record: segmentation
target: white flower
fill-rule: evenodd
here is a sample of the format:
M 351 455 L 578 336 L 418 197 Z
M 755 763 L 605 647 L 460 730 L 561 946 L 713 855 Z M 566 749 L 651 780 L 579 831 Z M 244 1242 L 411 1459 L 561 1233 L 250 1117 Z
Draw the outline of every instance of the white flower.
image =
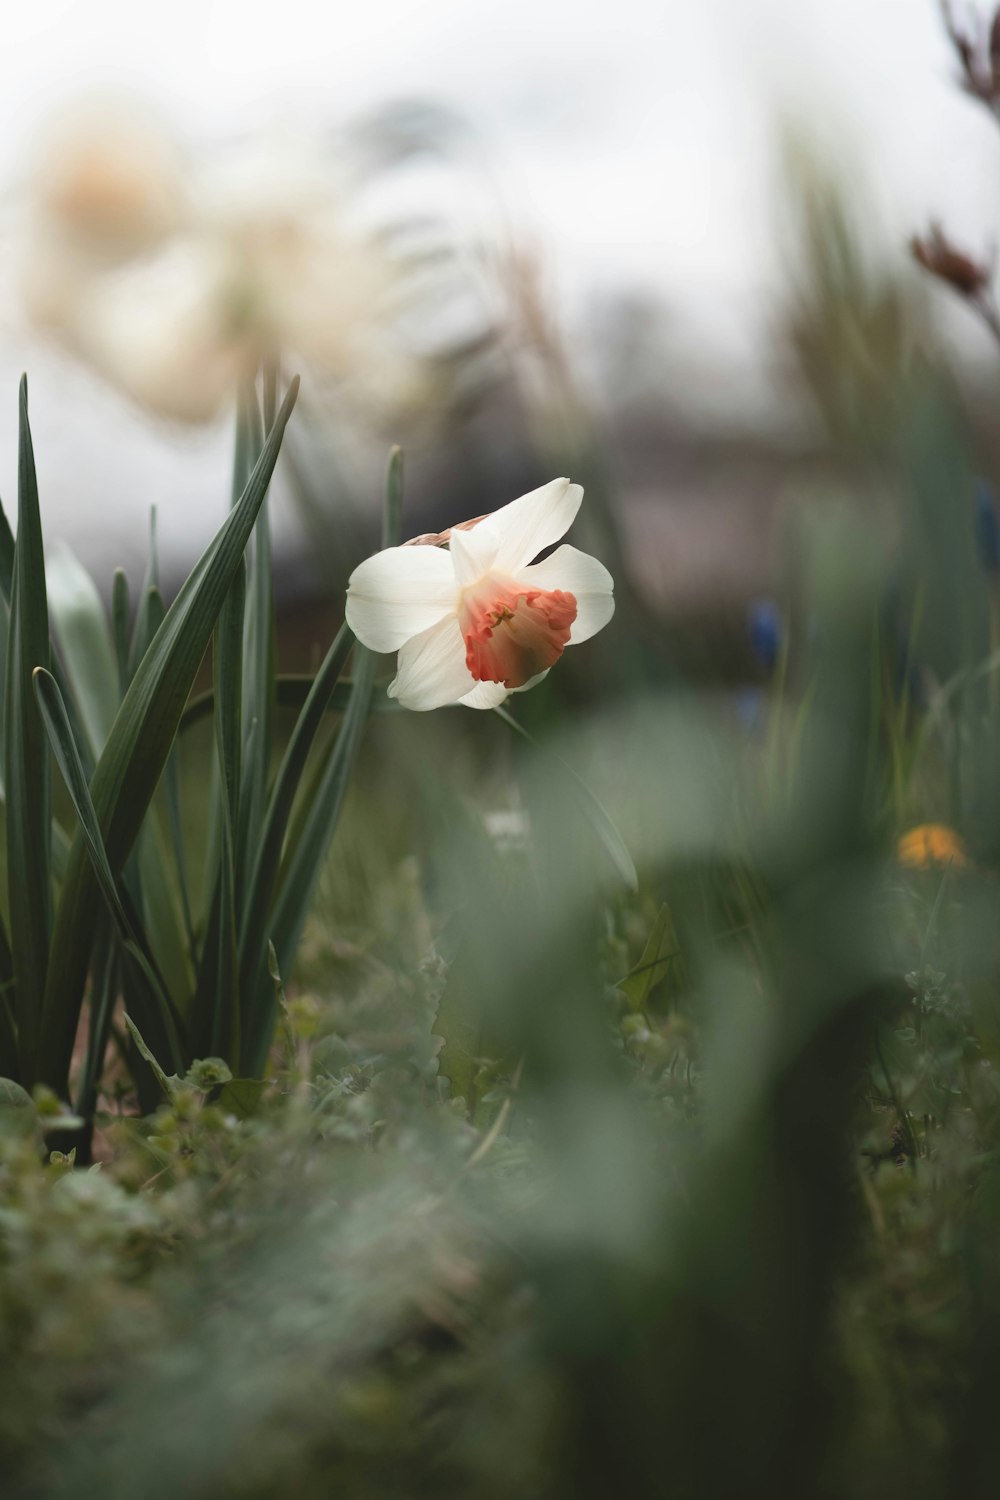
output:
M 356 189 L 305 135 L 272 133 L 205 160 L 182 153 L 150 117 L 122 102 L 78 106 L 51 130 L 25 183 L 19 263 L 21 293 L 29 316 L 136 400 L 165 416 L 193 421 L 212 420 L 230 399 L 241 378 L 252 378 L 262 363 L 279 355 L 309 365 L 321 381 L 356 386 L 384 407 L 415 383 L 414 362 L 404 349 L 397 322 L 400 267 L 358 220 Z
M 531 560 L 562 537 L 576 517 L 584 494 L 582 488 L 561 477 L 514 501 L 467 529 L 452 528 L 447 552 L 433 545 L 406 545 L 385 550 L 362 562 L 348 581 L 346 620 L 360 642 L 374 651 L 399 653 L 396 677 L 387 691 L 405 707 L 422 711 L 455 703 L 481 709 L 497 707 L 511 692 L 531 688 L 545 676 L 567 646 L 586 641 L 610 621 L 614 611 L 613 580 L 600 561 L 566 544 L 537 564 Z

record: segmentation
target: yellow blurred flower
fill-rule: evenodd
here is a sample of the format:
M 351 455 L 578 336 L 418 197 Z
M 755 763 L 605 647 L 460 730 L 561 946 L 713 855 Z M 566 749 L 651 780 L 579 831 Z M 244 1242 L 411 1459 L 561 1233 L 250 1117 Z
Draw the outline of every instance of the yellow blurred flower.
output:
M 945 824 L 929 823 L 916 826 L 903 835 L 898 841 L 897 854 L 899 863 L 909 869 L 929 869 L 936 866 L 951 865 L 957 868 L 967 868 L 970 863 L 963 841 L 955 831 Z

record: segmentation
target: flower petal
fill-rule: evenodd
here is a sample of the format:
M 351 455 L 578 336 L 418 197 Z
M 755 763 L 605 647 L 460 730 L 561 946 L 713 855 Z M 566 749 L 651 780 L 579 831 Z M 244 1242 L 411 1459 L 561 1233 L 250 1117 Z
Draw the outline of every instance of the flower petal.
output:
M 509 695 L 508 690 L 503 684 L 485 681 L 477 683 L 473 689 L 459 700 L 463 705 L 478 709 L 491 709 L 497 707 L 504 702 Z
M 514 692 L 523 693 L 529 691 L 534 687 L 541 683 L 549 674 L 552 668 L 549 668 L 537 674 L 526 682 L 513 690 Z
M 583 497 L 583 488 L 561 477 L 511 502 L 491 515 L 490 522 L 500 535 L 500 544 L 494 565 L 497 571 L 511 574 L 529 564 L 539 553 L 562 537 L 575 519 Z
M 458 595 L 453 566 L 448 554 L 432 546 L 413 546 L 386 549 L 367 559 L 355 569 L 349 580 L 345 612 L 348 625 L 362 643 L 373 651 L 388 652 L 398 650 L 404 643 L 439 622 L 455 609 Z
M 456 617 L 450 616 L 405 643 L 399 653 L 396 676 L 388 689 L 388 696 L 397 698 L 404 708 L 421 711 L 457 703 L 474 688 L 475 683 L 466 665 L 466 647 Z
M 577 644 L 590 638 L 606 625 L 614 615 L 613 580 L 607 569 L 595 558 L 569 545 L 563 545 L 540 563 L 519 569 L 516 582 L 572 593 L 577 603 L 577 614 L 570 631 L 569 644 Z
M 500 545 L 500 535 L 491 517 L 487 517 L 469 530 L 452 529 L 449 542 L 449 549 L 454 569 L 455 579 L 461 588 L 476 582 L 493 567 Z

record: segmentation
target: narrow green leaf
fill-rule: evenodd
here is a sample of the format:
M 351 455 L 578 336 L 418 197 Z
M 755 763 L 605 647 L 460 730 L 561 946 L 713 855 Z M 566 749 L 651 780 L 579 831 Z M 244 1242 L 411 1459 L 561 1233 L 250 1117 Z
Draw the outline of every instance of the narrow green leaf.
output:
M 239 1011 L 238 958 L 232 844 L 228 819 L 223 819 L 218 866 L 206 927 L 188 1030 L 188 1055 L 202 1055 L 212 1052 L 234 1063 L 238 1062 L 241 1028 Z
M 239 565 L 276 462 L 281 440 L 297 395 L 298 381 L 293 380 L 243 495 L 183 585 L 141 661 L 117 715 L 91 783 L 91 792 L 112 870 L 121 868 L 133 845 L 167 759 L 189 693 L 224 600 Z M 63 1094 L 74 1033 L 88 971 L 94 915 L 99 893 L 81 835 L 72 850 L 58 909 L 45 1008 L 43 1078 Z
M 113 1014 L 120 987 L 120 968 L 110 920 L 105 915 L 100 921 L 100 930 L 94 946 L 95 957 L 89 1005 L 88 1041 L 77 1089 L 76 1112 L 85 1119 L 91 1119 L 96 1107 Z
M 645 1009 L 650 994 L 655 986 L 668 976 L 671 964 L 677 960 L 679 953 L 678 941 L 669 907 L 664 903 L 660 909 L 638 963 L 617 985 L 617 989 L 624 995 L 632 1012 L 639 1012 Z
M 87 740 L 91 761 L 96 764 L 119 705 L 118 672 L 102 601 L 92 579 L 66 545 L 55 548 L 47 562 L 47 580 L 49 611 L 69 687 Z
M 0 917 L 0 1076 L 17 1079 L 18 1073 L 18 1059 L 14 997 L 15 988 L 13 958 L 5 925 Z
M 276 776 L 255 857 L 240 926 L 240 990 L 248 997 L 258 985 L 260 969 L 268 938 L 266 918 L 276 884 L 289 820 L 308 757 L 338 679 L 350 654 L 355 639 L 345 624 L 336 636 L 312 685 L 304 707 L 294 727 Z
M 130 1015 L 126 1011 L 123 1015 L 124 1021 L 133 1042 L 141 1056 L 152 1070 L 166 1097 L 171 1098 L 183 1082 L 178 1074 L 167 1075 L 146 1043 L 141 1033 Z
M 11 596 L 13 579 L 15 540 L 3 505 L 0 502 L 0 595 L 9 607 Z
M 375 657 L 364 648 L 356 644 L 353 688 L 341 729 L 309 794 L 305 813 L 296 821 L 277 879 L 273 909 L 265 924 L 256 922 L 249 908 L 242 929 L 245 941 L 241 966 L 241 992 L 251 1013 L 244 1035 L 245 1071 L 255 1076 L 263 1071 L 274 1030 L 274 996 L 262 967 L 263 944 L 272 942 L 280 971 L 290 969 L 322 866 L 334 834 L 359 751 L 370 704 L 375 670 Z M 277 828 L 287 824 L 289 792 L 293 795 L 304 768 L 305 755 L 324 712 L 323 693 L 335 681 L 333 669 L 351 637 L 345 625 L 328 653 L 319 690 L 310 699 L 292 738 L 271 799 L 275 819 L 268 824 L 269 858 L 277 841 Z M 388 461 L 383 514 L 383 544 L 387 546 L 398 540 L 402 502 L 402 452 L 394 447 Z M 261 881 L 274 880 L 267 867 L 261 863 Z
M 273 569 L 268 500 L 266 496 L 259 514 L 249 552 L 248 590 L 246 602 L 245 652 L 243 666 L 243 736 L 245 749 L 240 820 L 234 827 L 237 873 L 241 873 L 258 841 L 267 793 L 267 781 L 272 753 L 276 665 L 275 626 L 272 577 Z M 247 395 L 248 420 L 251 430 L 251 443 L 260 443 L 260 415 L 255 391 Z
M 214 676 L 216 744 L 222 778 L 225 814 L 229 823 L 231 835 L 238 826 L 242 776 L 243 726 L 243 653 L 246 594 L 246 569 L 242 558 L 220 613 L 214 636 Z
M 279 674 L 275 680 L 275 705 L 281 711 L 301 711 L 310 697 L 316 678 L 305 674 Z M 192 698 L 185 708 L 179 731 L 184 734 L 213 713 L 215 700 L 214 689 L 210 689 Z M 336 714 L 344 713 L 349 703 L 353 684 L 349 678 L 343 678 L 335 684 L 327 702 L 326 712 Z M 370 711 L 381 714 L 405 713 L 396 700 L 383 696 L 373 702 Z
M 134 915 L 127 910 L 108 859 L 98 820 L 63 700 L 54 678 L 42 667 L 34 672 L 34 686 L 46 732 L 59 769 L 72 799 L 84 841 L 99 888 L 125 948 L 140 970 L 160 1013 L 160 1022 L 170 1044 L 172 1057 L 177 1061 L 180 1055 L 176 1021 L 162 978 L 158 975 L 146 941 Z
M 130 678 L 128 665 L 129 651 L 129 628 L 130 604 L 129 587 L 127 577 L 123 569 L 119 568 L 114 571 L 112 587 L 112 626 L 119 685 L 119 699 L 124 697 Z
M 159 575 L 156 507 L 152 506 L 150 512 L 149 546 L 146 571 L 139 597 L 139 602 L 129 650 L 128 675 L 130 681 L 154 636 L 156 626 L 154 622 L 158 613 L 157 604 L 159 597 Z
M 9 882 L 11 941 L 14 968 L 20 1075 L 28 1086 L 36 1081 L 52 922 L 52 899 L 50 870 L 51 812 L 51 773 L 46 738 L 32 687 L 32 673 L 37 666 L 48 667 L 50 656 L 45 568 L 36 476 L 28 415 L 26 379 L 22 377 L 19 404 L 19 484 L 18 535 L 14 550 L 5 694 L 5 774 L 8 871 L 17 873 Z
M 142 910 L 150 941 L 175 1003 L 184 1010 L 194 988 L 194 934 L 187 893 L 180 806 L 178 747 L 176 742 L 172 747 L 156 798 L 165 803 L 174 856 L 172 880 L 155 801 L 142 827 L 129 867 L 137 908 Z M 149 627 L 155 635 L 166 615 L 158 589 L 149 590 Z

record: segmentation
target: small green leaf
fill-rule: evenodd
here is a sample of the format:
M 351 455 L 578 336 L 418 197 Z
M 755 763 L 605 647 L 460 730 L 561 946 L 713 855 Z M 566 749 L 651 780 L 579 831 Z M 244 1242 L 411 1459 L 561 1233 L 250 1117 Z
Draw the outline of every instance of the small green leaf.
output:
M 173 1097 L 182 1085 L 182 1079 L 177 1075 L 167 1075 L 144 1040 L 138 1028 L 131 1017 L 127 1012 L 123 1012 L 123 1019 L 130 1035 L 140 1055 L 149 1066 L 167 1098 Z
M 632 1012 L 644 1011 L 650 994 L 655 986 L 668 976 L 671 964 L 677 960 L 679 953 L 677 938 L 669 906 L 662 904 L 653 927 L 638 963 L 627 976 L 618 983 L 617 988 L 625 997 Z
M 215 1088 L 228 1083 L 232 1080 L 231 1070 L 222 1057 L 208 1057 L 195 1060 L 189 1068 L 185 1078 L 186 1083 L 206 1094 Z
M 0 1135 L 12 1136 L 21 1139 L 27 1139 L 36 1135 L 39 1127 L 38 1114 L 35 1104 L 31 1096 L 21 1085 L 6 1077 L 0 1077 Z
M 218 1106 L 239 1119 L 248 1119 L 258 1114 L 264 1096 L 273 1086 L 266 1080 L 247 1078 L 232 1079 L 223 1086 L 217 1101 Z

